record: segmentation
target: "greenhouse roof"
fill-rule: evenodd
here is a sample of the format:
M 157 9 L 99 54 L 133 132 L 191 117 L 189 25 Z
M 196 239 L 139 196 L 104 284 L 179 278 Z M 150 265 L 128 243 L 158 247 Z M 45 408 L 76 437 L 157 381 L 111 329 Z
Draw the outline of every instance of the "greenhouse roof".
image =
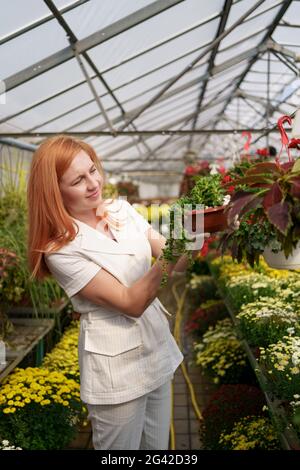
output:
M 242 131 L 252 131 L 252 146 L 280 145 L 279 134 L 276 130 L 277 119 L 284 114 L 292 115 L 300 105 L 299 78 L 300 48 L 300 0 L 212 0 L 208 2 L 199 0 L 73 0 L 9 0 L 1 12 L 0 51 L 2 96 L 0 94 L 0 136 L 2 142 L 19 142 L 36 145 L 49 135 L 68 132 L 89 142 L 101 157 L 105 170 L 112 173 L 153 171 L 182 173 L 184 157 L 192 150 L 199 158 L 214 159 L 220 157 L 231 158 L 234 153 L 242 148 L 245 141 Z

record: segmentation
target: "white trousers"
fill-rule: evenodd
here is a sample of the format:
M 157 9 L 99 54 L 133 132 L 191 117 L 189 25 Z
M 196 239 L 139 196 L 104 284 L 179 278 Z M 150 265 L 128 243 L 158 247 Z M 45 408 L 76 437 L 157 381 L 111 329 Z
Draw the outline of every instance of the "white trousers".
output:
M 169 381 L 151 392 L 128 402 L 118 404 L 106 405 L 98 405 L 86 404 L 89 412 L 88 417 L 91 421 L 93 433 L 93 444 L 95 450 L 168 450 L 170 424 L 171 416 L 171 381 Z

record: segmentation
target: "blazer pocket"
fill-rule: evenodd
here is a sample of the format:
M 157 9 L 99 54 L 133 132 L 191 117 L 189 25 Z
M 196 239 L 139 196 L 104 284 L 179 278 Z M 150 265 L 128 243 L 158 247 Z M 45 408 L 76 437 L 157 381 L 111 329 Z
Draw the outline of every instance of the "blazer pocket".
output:
M 136 322 L 130 322 L 123 316 L 113 318 L 95 322 L 95 326 L 90 325 L 85 329 L 84 336 L 84 351 L 88 355 L 86 359 L 89 371 L 89 376 L 91 381 L 92 393 L 101 393 L 111 391 L 117 391 L 130 390 L 134 383 L 138 384 L 141 378 L 142 337 L 140 327 Z
M 85 342 L 84 349 L 90 352 L 106 356 L 115 356 L 139 347 L 143 343 L 138 325 L 136 324 L 124 329 L 120 328 L 106 328 L 100 327 L 89 328 L 85 330 Z

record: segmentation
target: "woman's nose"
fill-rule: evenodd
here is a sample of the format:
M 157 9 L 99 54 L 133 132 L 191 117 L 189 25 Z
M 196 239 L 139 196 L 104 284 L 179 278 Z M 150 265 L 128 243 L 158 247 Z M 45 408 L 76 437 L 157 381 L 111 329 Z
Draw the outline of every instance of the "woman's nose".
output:
M 97 177 L 90 174 L 87 178 L 87 183 L 88 189 L 96 189 L 99 185 L 98 179 Z

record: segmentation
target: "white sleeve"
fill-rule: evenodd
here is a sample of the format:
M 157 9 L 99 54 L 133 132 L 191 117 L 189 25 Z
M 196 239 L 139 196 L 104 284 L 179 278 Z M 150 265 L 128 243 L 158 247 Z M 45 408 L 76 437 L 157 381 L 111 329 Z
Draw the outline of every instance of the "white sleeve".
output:
M 124 200 L 125 205 L 129 215 L 130 215 L 137 227 L 139 231 L 143 232 L 143 233 L 147 231 L 151 226 L 151 224 L 140 214 L 137 211 L 128 201 Z
M 59 284 L 69 297 L 73 296 L 90 282 L 95 275 L 101 270 L 101 266 L 79 255 L 80 254 L 61 252 L 57 252 L 45 255 L 45 261 L 50 271 Z

